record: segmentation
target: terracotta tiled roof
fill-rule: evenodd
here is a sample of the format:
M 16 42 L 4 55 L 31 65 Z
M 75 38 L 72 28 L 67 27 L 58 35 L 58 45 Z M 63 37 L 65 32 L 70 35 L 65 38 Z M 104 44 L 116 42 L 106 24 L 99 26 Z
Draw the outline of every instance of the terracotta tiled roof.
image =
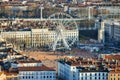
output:
M 50 68 L 47 67 L 43 65 L 44 66 L 34 67 L 19 67 L 18 70 L 21 71 L 56 71 L 54 69 Z
M 72 63 L 71 66 L 80 66 L 80 63 Z
M 116 60 L 120 60 L 120 55 L 105 55 L 105 59 L 106 59 L 113 60 L 111 59 Z
M 112 70 L 109 72 L 110 74 L 115 73 L 120 73 L 120 70 Z

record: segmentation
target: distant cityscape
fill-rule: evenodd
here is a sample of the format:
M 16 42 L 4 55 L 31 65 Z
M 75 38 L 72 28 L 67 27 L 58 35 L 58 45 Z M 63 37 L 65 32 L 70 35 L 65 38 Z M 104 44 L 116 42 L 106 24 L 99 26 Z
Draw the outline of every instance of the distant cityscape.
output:
M 120 80 L 120 0 L 0 0 L 0 80 Z

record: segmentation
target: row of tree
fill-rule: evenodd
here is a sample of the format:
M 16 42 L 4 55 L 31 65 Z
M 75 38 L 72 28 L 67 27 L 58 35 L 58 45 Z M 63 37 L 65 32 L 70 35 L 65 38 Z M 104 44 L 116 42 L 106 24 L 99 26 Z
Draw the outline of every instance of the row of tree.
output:
M 41 13 L 40 7 L 38 6 L 36 6 L 34 7 L 29 8 L 28 6 L 27 10 L 23 10 L 17 9 L 19 10 L 13 10 L 12 8 L 8 7 L 1 8 L 3 9 L 3 12 L 0 13 L 0 17 L 8 17 L 13 18 L 17 17 L 20 18 L 18 17 L 23 18 L 40 18 L 41 17 L 40 13 Z M 43 17 L 47 18 L 54 13 L 58 12 L 62 12 L 64 10 L 62 8 L 54 7 L 55 8 L 51 7 L 46 7 L 48 8 L 44 8 L 43 11 Z M 1 6 L 0 5 L 0 7 L 1 7 Z

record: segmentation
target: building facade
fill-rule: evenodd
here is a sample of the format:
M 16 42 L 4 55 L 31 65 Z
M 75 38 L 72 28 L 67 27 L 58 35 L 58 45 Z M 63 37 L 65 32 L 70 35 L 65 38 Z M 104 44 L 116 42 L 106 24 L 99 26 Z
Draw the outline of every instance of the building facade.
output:
M 41 47 L 46 46 L 50 47 L 53 43 L 55 40 L 57 35 L 56 31 L 51 31 L 47 29 L 33 29 L 30 31 L 20 31 L 6 32 L 1 32 L 2 39 L 3 37 L 4 39 L 13 43 L 17 43 L 15 44 L 20 45 L 26 44 L 26 47 Z M 78 40 L 78 31 L 76 30 L 68 30 L 66 33 L 66 31 L 62 33 L 64 33 L 64 37 L 68 40 Z M 60 40 L 63 38 L 59 37 L 59 41 Z
M 56 71 L 54 69 L 50 68 L 47 67 L 42 64 L 41 61 L 19 61 L 18 64 L 19 76 L 19 80 L 56 80 Z
M 119 21 L 106 21 L 105 24 L 105 30 L 106 36 L 105 36 L 107 40 L 113 41 L 112 40 L 119 42 L 120 40 L 120 25 Z
M 98 31 L 98 40 L 100 43 L 104 43 L 105 41 L 105 30 L 104 21 L 101 21 L 100 24 L 100 29 Z
M 108 80 L 120 80 L 120 70 L 115 69 L 117 70 L 113 70 L 108 73 Z
M 58 64 L 58 77 L 64 80 L 108 80 L 108 72 L 107 68 L 106 68 L 95 66 L 97 64 L 93 62 L 95 61 L 90 60 L 92 61 L 87 60 L 89 61 L 86 61 L 82 60 L 84 61 L 81 60 L 80 62 L 75 60 L 71 61 L 72 60 L 61 60 L 63 61 L 59 61 Z
M 77 76 L 78 74 L 77 74 L 77 69 L 76 69 L 76 66 L 72 66 L 65 63 L 63 62 L 58 62 L 58 76 L 60 79 L 63 79 L 63 80 L 78 80 L 78 76 Z M 77 74 L 77 75 L 76 74 Z
M 53 70 L 49 68 L 44 66 L 39 66 L 41 67 L 20 67 L 19 70 L 19 80 L 56 80 L 56 72 Z
M 98 71 L 98 72 L 95 70 L 96 71 L 90 70 L 86 71 L 79 72 L 79 79 L 77 80 L 108 80 L 108 76 L 107 78 L 108 75 L 108 72 L 107 71 L 101 72 L 103 71 Z

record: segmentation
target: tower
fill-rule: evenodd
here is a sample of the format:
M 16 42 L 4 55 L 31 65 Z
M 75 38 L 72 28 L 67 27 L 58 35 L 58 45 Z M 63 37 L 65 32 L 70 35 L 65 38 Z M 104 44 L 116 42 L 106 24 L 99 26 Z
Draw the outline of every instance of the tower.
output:
M 100 43 L 104 43 L 105 41 L 105 30 L 104 21 L 100 20 L 100 28 L 98 30 L 98 40 Z

